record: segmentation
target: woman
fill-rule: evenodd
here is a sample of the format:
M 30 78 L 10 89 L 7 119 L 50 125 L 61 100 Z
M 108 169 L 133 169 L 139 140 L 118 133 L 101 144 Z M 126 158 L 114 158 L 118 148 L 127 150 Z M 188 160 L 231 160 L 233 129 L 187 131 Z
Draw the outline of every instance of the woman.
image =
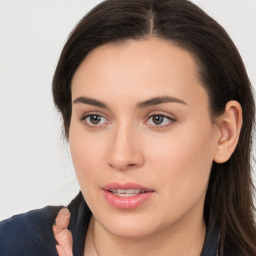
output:
M 69 142 L 72 158 L 81 192 L 58 217 L 52 232 L 52 226 L 61 207 L 49 207 L 18 216 L 0 224 L 0 255 L 57 255 L 54 236 L 60 244 L 56 246 L 59 254 L 72 253 L 68 247 L 72 245 L 73 255 L 229 255 L 256 255 L 256 231 L 252 196 L 253 190 L 250 162 L 252 135 L 252 128 L 254 121 L 254 104 L 250 83 L 240 56 L 228 35 L 216 22 L 196 6 L 185 0 L 106 0 L 96 7 L 78 23 L 63 49 L 53 80 L 53 94 L 55 103 L 62 115 L 65 133 Z

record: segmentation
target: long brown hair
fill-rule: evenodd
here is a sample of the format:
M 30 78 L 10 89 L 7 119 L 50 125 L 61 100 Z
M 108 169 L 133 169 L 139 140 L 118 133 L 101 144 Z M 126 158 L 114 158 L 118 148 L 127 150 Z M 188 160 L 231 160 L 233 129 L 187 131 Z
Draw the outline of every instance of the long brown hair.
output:
M 55 103 L 63 118 L 65 133 L 68 138 L 71 115 L 71 82 L 74 74 L 80 64 L 89 52 L 103 44 L 121 42 L 130 39 L 138 40 L 153 37 L 161 38 L 172 42 L 193 54 L 199 68 L 199 74 L 203 84 L 209 95 L 211 114 L 213 118 L 224 112 L 226 103 L 231 100 L 236 100 L 241 104 L 243 111 L 243 124 L 238 145 L 230 159 L 224 164 L 213 163 L 205 202 L 204 215 L 207 224 L 210 217 L 215 219 L 220 228 L 221 246 L 222 253 L 230 255 L 246 255 L 251 256 L 256 255 L 256 228 L 254 218 L 253 194 L 254 190 L 251 174 L 251 161 L 252 131 L 254 123 L 254 114 L 255 109 L 251 86 L 242 60 L 234 44 L 226 32 L 219 24 L 196 5 L 186 0 L 106 0 L 89 12 L 78 24 L 72 32 L 61 54 L 53 80 L 53 94 Z M 234 254 L 229 250 L 234 249 Z

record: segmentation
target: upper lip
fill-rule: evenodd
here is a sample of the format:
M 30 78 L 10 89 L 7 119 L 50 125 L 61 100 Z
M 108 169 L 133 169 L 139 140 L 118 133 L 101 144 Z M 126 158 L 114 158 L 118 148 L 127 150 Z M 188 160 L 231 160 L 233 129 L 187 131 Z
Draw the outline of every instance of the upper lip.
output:
M 102 187 L 103 190 L 118 189 L 124 189 L 122 190 L 131 189 L 138 189 L 142 190 L 146 192 L 150 192 L 155 190 L 146 187 L 142 185 L 131 182 L 122 183 L 114 182 L 112 183 L 107 184 Z

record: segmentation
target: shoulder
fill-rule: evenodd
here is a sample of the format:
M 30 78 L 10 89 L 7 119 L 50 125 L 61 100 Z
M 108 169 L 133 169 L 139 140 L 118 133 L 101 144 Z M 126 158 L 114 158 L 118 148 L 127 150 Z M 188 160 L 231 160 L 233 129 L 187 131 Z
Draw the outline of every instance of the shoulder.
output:
M 26 213 L 14 216 L 4 221 L 0 222 L 0 255 L 8 255 L 12 256 L 17 255 L 21 256 L 26 255 L 38 255 L 36 256 L 45 255 L 56 255 L 55 244 L 55 240 L 52 231 L 52 225 L 54 224 L 55 218 L 57 214 L 61 207 L 55 207 L 49 206 L 44 208 L 36 210 L 31 211 Z

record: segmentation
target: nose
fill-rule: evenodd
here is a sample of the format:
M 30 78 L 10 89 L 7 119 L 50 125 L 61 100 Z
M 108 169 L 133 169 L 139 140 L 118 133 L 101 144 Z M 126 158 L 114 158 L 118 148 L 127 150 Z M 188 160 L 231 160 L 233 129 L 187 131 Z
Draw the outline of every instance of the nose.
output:
M 141 145 L 140 146 L 138 135 L 132 128 L 127 127 L 123 127 L 116 130 L 112 138 L 113 138 L 111 144 L 110 148 L 109 165 L 112 168 L 122 171 L 141 167 L 144 163 L 144 158 Z

